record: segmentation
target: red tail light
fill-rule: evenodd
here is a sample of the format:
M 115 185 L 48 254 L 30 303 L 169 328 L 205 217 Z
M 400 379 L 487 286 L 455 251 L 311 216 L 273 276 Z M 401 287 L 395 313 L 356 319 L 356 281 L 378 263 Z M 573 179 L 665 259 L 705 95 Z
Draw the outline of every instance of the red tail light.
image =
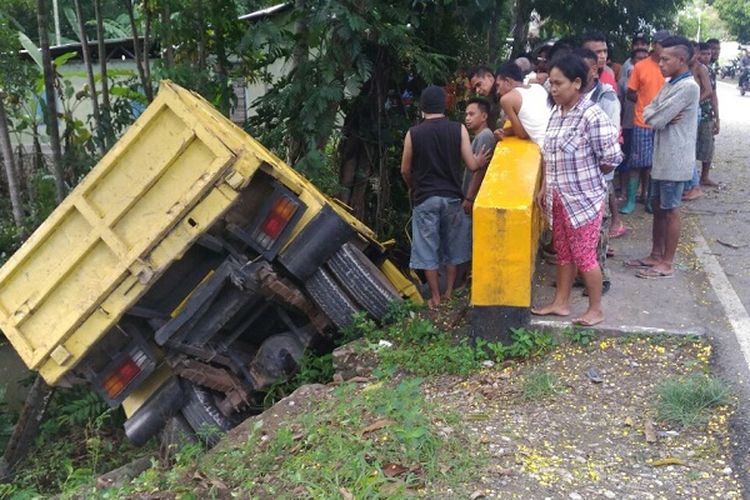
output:
M 102 387 L 110 399 L 115 399 L 141 372 L 143 363 L 148 359 L 142 351 L 138 350 L 131 355 L 122 360 L 115 370 L 103 380 Z
M 267 250 L 271 248 L 276 240 L 286 227 L 295 214 L 299 205 L 292 201 L 288 196 L 282 195 L 277 198 L 273 203 L 269 212 L 265 219 L 255 231 L 253 237 L 258 244 L 262 249 Z

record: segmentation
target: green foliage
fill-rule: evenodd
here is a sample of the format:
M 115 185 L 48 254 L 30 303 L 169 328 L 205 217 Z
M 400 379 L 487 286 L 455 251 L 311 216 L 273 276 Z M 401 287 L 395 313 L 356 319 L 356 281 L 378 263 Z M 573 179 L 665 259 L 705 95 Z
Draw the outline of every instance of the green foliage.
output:
M 349 384 L 337 387 L 332 396 L 319 402 L 313 410 L 293 417 L 284 423 L 267 439 L 265 426 L 252 426 L 246 443 L 237 447 L 226 447 L 203 456 L 191 456 L 189 460 L 180 460 L 168 473 L 168 479 L 149 471 L 136 480 L 122 495 L 150 494 L 156 491 L 169 492 L 178 495 L 183 492 L 207 496 L 222 494 L 217 488 L 219 482 L 240 497 L 275 497 L 295 496 L 326 498 L 345 489 L 355 498 L 392 498 L 407 495 L 408 489 L 439 479 L 456 485 L 475 476 L 485 458 L 483 454 L 464 452 L 473 443 L 460 430 L 445 437 L 438 436 L 437 425 L 458 425 L 460 419 L 454 414 L 437 414 L 421 393 L 418 380 L 406 379 L 393 386 L 379 383 L 364 387 Z M 204 490 L 195 490 L 195 481 L 186 484 L 185 477 L 209 478 L 203 484 Z M 397 477 L 389 477 L 384 471 L 389 467 L 404 467 Z
M 588 345 L 592 342 L 596 335 L 593 330 L 580 329 L 573 327 L 563 330 L 563 335 L 571 341 L 572 343 L 584 346 Z
M 523 383 L 523 393 L 525 398 L 529 400 L 538 400 L 555 394 L 561 391 L 561 385 L 557 376 L 543 369 L 536 369 L 527 374 Z
M 658 399 L 656 406 L 658 418 L 664 421 L 684 426 L 688 426 L 705 423 L 707 416 L 707 410 L 719 406 L 730 404 L 732 398 L 732 394 L 726 383 L 719 379 L 705 374 L 694 374 L 686 378 L 672 379 L 666 380 L 655 389 Z
M 331 353 L 320 355 L 307 351 L 300 361 L 298 370 L 295 375 L 288 380 L 279 382 L 270 388 L 264 396 L 263 407 L 268 408 L 284 397 L 290 394 L 297 388 L 303 385 L 310 384 L 324 384 L 329 383 L 332 379 L 334 372 Z
M 0 385 L 0 450 L 4 450 L 8 440 L 13 430 L 15 424 L 16 416 L 8 409 L 6 398 L 6 393 L 7 387 L 4 385 Z M 0 498 L 2 498 L 1 493 Z
M 732 34 L 737 37 L 737 40 L 745 43 L 750 41 L 750 4 L 745 0 L 715 0 L 713 4 L 714 8 L 718 11 L 720 17 L 727 25 Z
M 690 39 L 703 41 L 712 38 L 716 38 L 720 40 L 724 40 L 728 39 L 730 35 L 727 26 L 721 18 L 716 8 L 712 5 L 707 4 L 704 0 L 689 0 L 683 9 L 680 10 L 677 16 L 676 28 L 676 32 Z
M 511 335 L 512 343 L 507 351 L 510 357 L 529 358 L 546 352 L 553 348 L 556 344 L 554 337 L 548 333 L 531 331 L 521 328 L 516 329 L 511 329 Z

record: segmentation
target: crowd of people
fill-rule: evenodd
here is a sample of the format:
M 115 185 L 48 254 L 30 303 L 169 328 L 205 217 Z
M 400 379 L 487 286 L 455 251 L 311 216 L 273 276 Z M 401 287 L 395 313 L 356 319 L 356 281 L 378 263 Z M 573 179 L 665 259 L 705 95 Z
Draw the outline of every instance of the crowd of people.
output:
M 605 320 L 600 297 L 612 287 L 605 261 L 612 253 L 608 240 L 627 234 L 624 218 L 633 213 L 639 200 L 653 216 L 652 247 L 648 255 L 624 262 L 641 279 L 662 279 L 674 276 L 673 263 L 681 231 L 679 204 L 702 197 L 704 188 L 717 186 L 710 177 L 714 138 L 720 129 L 716 76 L 720 46 L 718 39 L 699 43 L 659 30 L 650 37 L 639 33 L 632 38 L 630 56 L 622 65 L 610 62 L 609 44 L 604 34 L 592 31 L 579 38 L 567 37 L 500 65 L 496 70 L 483 64 L 472 68 L 467 77 L 471 92 L 477 95 L 468 101 L 463 125 L 446 117 L 446 95 L 443 87 L 429 86 L 421 94 L 420 104 L 424 120 L 405 134 L 401 171 L 413 201 L 411 268 L 424 271 L 430 290 L 429 306 L 436 307 L 453 292 L 458 268 L 471 260 L 471 212 L 497 141 L 512 135 L 538 144 L 542 159 L 542 183 L 536 198 L 551 231 L 551 240 L 544 249 L 556 262 L 556 289 L 552 302 L 532 309 L 532 314 L 570 316 L 571 292 L 576 282 L 583 284 L 589 302 L 587 310 L 572 322 L 589 327 Z M 437 270 L 445 266 L 445 288 L 441 295 Z

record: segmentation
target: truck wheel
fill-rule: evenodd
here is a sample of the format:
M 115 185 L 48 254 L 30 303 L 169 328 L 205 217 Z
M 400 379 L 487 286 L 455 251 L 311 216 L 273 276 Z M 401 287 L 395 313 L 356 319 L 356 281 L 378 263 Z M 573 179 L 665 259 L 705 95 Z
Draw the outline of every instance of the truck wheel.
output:
M 174 452 L 189 444 L 193 444 L 197 442 L 197 438 L 192 428 L 183 415 L 179 413 L 167 421 L 159 436 L 162 448 L 170 456 L 174 455 Z
M 241 418 L 228 418 L 219 409 L 216 403 L 214 393 L 207 389 L 189 382 L 183 381 L 183 386 L 187 395 L 187 402 L 181 411 L 185 419 L 197 436 L 199 440 L 209 447 L 216 445 L 223 434 L 231 429 L 241 422 Z
M 377 320 L 382 320 L 388 312 L 392 302 L 402 300 L 398 293 L 384 275 L 362 251 L 351 243 L 345 243 L 328 262 L 329 267 L 339 282 L 350 295 Z
M 352 317 L 359 309 L 339 285 L 328 270 L 321 266 L 305 283 L 305 288 L 308 293 L 317 306 L 326 314 L 336 327 L 341 328 L 348 326 L 352 322 Z

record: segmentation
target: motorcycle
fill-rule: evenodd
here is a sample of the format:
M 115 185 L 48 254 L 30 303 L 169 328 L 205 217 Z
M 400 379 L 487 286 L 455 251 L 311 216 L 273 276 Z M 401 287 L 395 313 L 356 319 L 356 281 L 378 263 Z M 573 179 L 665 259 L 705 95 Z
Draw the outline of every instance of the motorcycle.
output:
M 739 67 L 739 59 L 734 59 L 724 64 L 720 69 L 720 78 L 724 79 L 727 78 L 734 78 Z

